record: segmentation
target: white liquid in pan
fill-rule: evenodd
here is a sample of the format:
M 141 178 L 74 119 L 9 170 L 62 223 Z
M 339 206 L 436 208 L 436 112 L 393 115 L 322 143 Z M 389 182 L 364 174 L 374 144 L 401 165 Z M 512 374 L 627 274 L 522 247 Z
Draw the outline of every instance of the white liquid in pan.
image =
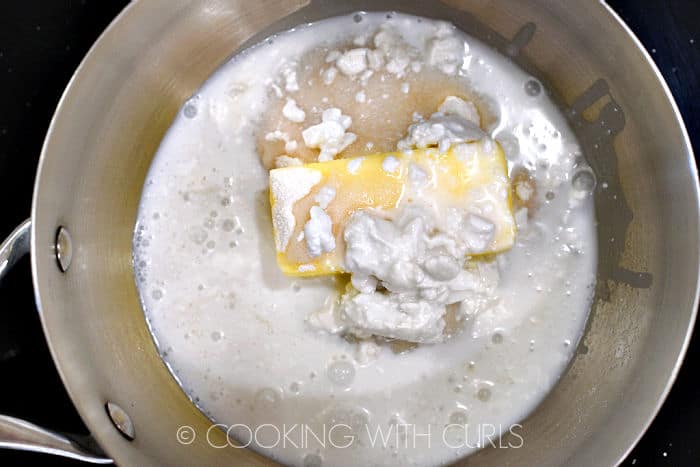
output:
M 459 72 L 465 86 L 492 102 L 498 117 L 488 130 L 504 147 L 510 166 L 527 167 L 537 183 L 536 208 L 518 215 L 519 231 L 515 247 L 499 259 L 500 279 L 495 306 L 466 323 L 464 332 L 446 343 L 420 346 L 402 354 L 385 347 L 371 359 L 357 344 L 309 327 L 305 318 L 338 291 L 332 278 L 302 280 L 285 277 L 277 268 L 269 214 L 267 174 L 256 151 L 255 128 L 267 105 L 271 79 L 279 75 L 281 66 L 318 47 L 349 42 L 389 21 L 408 43 L 418 46 L 437 30 L 436 22 L 402 15 L 367 14 L 327 20 L 289 32 L 241 54 L 220 69 L 182 109 L 154 159 L 143 195 L 134 242 L 134 262 L 146 315 L 164 358 L 187 392 L 212 419 L 224 425 L 245 424 L 257 435 L 250 445 L 288 465 L 435 465 L 457 460 L 502 431 L 519 432 L 515 424 L 531 412 L 553 386 L 571 358 L 584 326 L 590 303 L 596 263 L 595 227 L 591 195 L 593 180 L 579 162 L 579 146 L 562 116 L 537 83 L 512 63 L 469 36 L 456 33 L 467 45 L 470 64 Z M 232 433 L 247 443 L 251 432 L 240 427 Z M 287 439 L 277 440 L 285 425 L 289 432 Z

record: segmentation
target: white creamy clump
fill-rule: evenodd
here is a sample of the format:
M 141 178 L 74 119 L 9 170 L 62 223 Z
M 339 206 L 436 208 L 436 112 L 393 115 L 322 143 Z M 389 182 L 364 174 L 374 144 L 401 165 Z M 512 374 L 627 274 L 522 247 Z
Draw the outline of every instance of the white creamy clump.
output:
M 485 263 L 464 268 L 468 246 L 453 232 L 436 231 L 438 225 L 431 212 L 416 204 L 403 208 L 396 219 L 388 220 L 370 212 L 361 211 L 355 214 L 345 230 L 346 252 L 346 269 L 352 273 L 351 282 L 355 290 L 343 295 L 338 310 L 332 310 L 339 322 L 331 324 L 335 332 L 345 332 L 360 337 L 378 336 L 414 342 L 434 343 L 444 341 L 446 305 L 461 303 L 472 295 L 493 293 L 497 284 L 498 275 L 495 263 Z M 457 309 L 457 320 L 479 312 L 479 309 Z
M 309 321 L 313 326 L 335 333 L 346 333 L 362 338 L 374 336 L 421 343 L 436 343 L 445 340 L 445 317 L 448 305 L 458 304 L 454 318 L 460 321 L 481 311 L 473 305 L 486 303 L 473 297 L 493 294 L 498 281 L 497 270 L 493 264 L 466 265 L 467 256 L 485 251 L 494 238 L 496 220 L 488 216 L 502 215 L 477 204 L 462 207 L 442 206 L 440 199 L 429 199 L 422 191 L 429 175 L 413 162 L 409 167 L 407 192 L 417 201 L 405 204 L 390 215 L 370 210 L 356 212 L 345 227 L 344 238 L 346 244 L 345 270 L 351 273 L 352 290 L 341 297 L 339 307 L 315 312 Z M 479 116 L 474 105 L 454 96 L 448 96 L 431 119 L 410 125 L 408 136 L 398 144 L 401 149 L 423 148 L 437 146 L 445 152 L 454 144 L 458 158 L 470 150 L 461 148 L 459 144 L 487 137 L 478 126 Z M 306 233 L 309 254 L 314 258 L 326 250 L 321 247 L 318 232 L 311 238 Z M 387 156 L 381 164 L 384 171 L 395 172 L 401 163 L 395 156 Z M 308 225 L 320 232 L 319 208 L 314 206 Z M 475 196 L 479 201 L 486 196 Z

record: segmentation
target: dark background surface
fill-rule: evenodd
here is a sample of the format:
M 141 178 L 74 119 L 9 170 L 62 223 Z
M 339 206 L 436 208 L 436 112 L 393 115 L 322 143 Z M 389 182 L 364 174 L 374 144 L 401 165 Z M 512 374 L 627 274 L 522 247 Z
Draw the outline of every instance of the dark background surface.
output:
M 127 2 L 114 0 L 1 0 L 0 9 L 0 240 L 29 215 L 34 175 L 43 139 L 60 96 L 74 71 L 94 41 Z M 63 388 L 48 351 L 33 301 L 29 263 L 25 258 L 0 286 L 0 413 L 20 417 L 59 430 L 77 433 L 87 432 Z M 609 0 L 609 4 L 622 16 L 652 54 L 672 90 L 682 112 L 695 147 L 700 149 L 700 0 Z M 656 420 L 624 464 L 639 466 L 700 466 L 700 399 L 695 379 L 700 370 L 700 340 L 695 336 L 677 381 Z M 0 450 L 0 466 L 24 465 L 30 463 L 65 466 L 84 464 L 33 454 Z

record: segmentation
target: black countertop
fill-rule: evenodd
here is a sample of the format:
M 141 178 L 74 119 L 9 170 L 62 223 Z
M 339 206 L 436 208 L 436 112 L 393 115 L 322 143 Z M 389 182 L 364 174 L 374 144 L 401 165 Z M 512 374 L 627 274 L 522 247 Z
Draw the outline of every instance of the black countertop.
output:
M 65 86 L 83 57 L 102 31 L 127 3 L 123 0 L 25 0 L 5 0 L 0 8 L 0 237 L 6 235 L 29 214 L 34 176 L 42 143 L 51 118 Z M 87 432 L 66 394 L 50 357 L 33 301 L 29 264 L 25 258 L 0 287 L 0 413 L 20 417 L 59 430 L 77 433 Z M 700 147 L 700 2 L 693 0 L 608 0 L 610 4 L 630 26 L 651 53 L 671 88 L 683 115 L 695 148 Z M 700 370 L 700 342 L 695 335 L 677 381 L 657 418 L 623 465 L 648 466 L 700 466 L 700 403 L 695 376 Z M 35 454 L 0 450 L 0 465 L 7 466 L 35 463 L 62 466 L 82 464 Z

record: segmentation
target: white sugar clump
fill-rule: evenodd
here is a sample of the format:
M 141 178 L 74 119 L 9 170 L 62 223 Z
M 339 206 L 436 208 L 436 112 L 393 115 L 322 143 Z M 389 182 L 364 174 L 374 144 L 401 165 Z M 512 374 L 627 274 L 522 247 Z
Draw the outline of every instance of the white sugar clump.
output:
M 286 103 L 282 110 L 283 116 L 292 122 L 299 123 L 303 122 L 305 120 L 306 116 L 305 112 L 299 107 L 294 99 L 288 98 Z
M 297 65 L 296 63 L 289 63 L 284 65 L 281 71 L 281 74 L 283 78 L 285 90 L 288 92 L 295 92 L 299 90 L 299 84 L 297 80 L 297 73 L 296 69 Z
M 331 67 L 323 71 L 322 75 L 322 79 L 325 85 L 330 85 L 334 82 L 336 77 L 338 73 L 338 69 L 334 67 Z
M 398 147 L 401 151 L 415 148 L 422 149 L 437 146 L 442 153 L 448 151 L 452 145 L 480 140 L 486 136 L 479 126 L 478 112 L 473 104 L 454 96 L 449 96 L 441 105 L 439 111 L 435 113 L 427 120 L 421 120 L 409 126 L 407 137 L 398 142 Z
M 379 50 L 368 50 L 367 55 L 367 60 L 369 68 L 374 71 L 379 71 L 383 67 L 385 63 L 384 54 Z
M 393 156 L 388 156 L 383 159 L 382 164 L 382 169 L 386 172 L 392 173 L 397 171 L 401 164 L 397 158 Z
M 298 144 L 296 140 L 288 140 L 285 144 L 285 151 L 289 152 L 293 152 L 297 150 L 298 146 Z
M 315 200 L 319 205 L 322 209 L 326 209 L 331 202 L 335 199 L 336 193 L 336 189 L 327 185 L 322 187 L 316 195 Z
M 309 127 L 302 132 L 303 139 L 307 147 L 320 149 L 320 153 L 318 157 L 318 161 L 322 162 L 331 160 L 355 141 L 357 137 L 354 133 L 346 132 L 350 127 L 352 123 L 351 116 L 343 115 L 340 109 L 336 108 L 331 108 L 324 111 L 322 115 L 322 122 L 316 125 Z
M 328 53 L 325 59 L 325 63 L 330 63 L 334 62 L 339 59 L 342 55 L 342 53 L 341 52 L 337 50 L 333 50 Z
M 279 130 L 275 130 L 270 132 L 265 135 L 265 141 L 281 141 L 285 143 L 285 152 L 290 153 L 296 151 L 298 147 L 298 144 L 296 140 L 291 139 L 288 133 Z
M 368 65 L 367 60 L 367 49 L 365 48 L 350 49 L 337 59 L 336 66 L 342 73 L 348 76 L 355 76 L 365 71 Z
M 296 225 L 293 207 L 296 202 L 308 195 L 312 188 L 320 182 L 322 173 L 316 170 L 303 167 L 289 167 L 282 170 L 271 170 L 270 175 L 270 188 L 274 201 L 272 212 L 273 222 L 275 233 L 275 242 L 278 253 L 286 250 L 290 239 Z
M 333 251 L 336 245 L 332 230 L 332 220 L 324 210 L 318 206 L 313 206 L 310 211 L 310 218 L 305 225 L 304 230 L 305 238 L 308 252 L 311 257 L 317 257 L 324 253 Z
M 447 115 L 453 115 L 458 116 L 479 126 L 481 123 L 478 111 L 475 105 L 471 102 L 467 101 L 455 96 L 447 96 L 439 107 L 437 112 Z
M 325 58 L 325 62 L 334 65 L 323 73 L 323 81 L 327 84 L 333 83 L 337 71 L 351 78 L 359 78 L 364 86 L 374 73 L 383 70 L 399 78 L 404 78 L 409 72 L 418 73 L 422 70 L 424 62 L 444 73 L 453 75 L 470 60 L 468 45 L 456 35 L 455 28 L 448 23 L 442 22 L 437 24 L 432 35 L 428 36 L 422 44 L 409 44 L 395 26 L 389 23 L 382 24 L 374 36 L 365 34 L 356 37 L 353 42 L 357 47 L 342 52 L 337 50 L 330 51 Z M 408 92 L 407 85 L 402 87 Z
M 447 23 L 441 23 L 436 27 L 435 37 L 430 40 L 428 44 L 428 63 L 446 74 L 455 74 L 464 62 L 464 58 L 468 49 L 463 40 L 454 35 L 454 27 Z
M 298 272 L 311 272 L 316 270 L 316 267 L 312 264 L 303 264 L 298 267 Z
M 275 131 L 268 132 L 265 136 L 265 140 L 268 141 L 281 141 L 288 142 L 290 139 L 288 134 L 279 130 L 273 130 Z
M 364 157 L 358 157 L 348 162 L 347 168 L 350 173 L 354 175 L 358 172 L 364 160 Z
M 282 155 L 275 158 L 275 164 L 276 168 L 282 168 L 295 166 L 299 166 L 303 165 L 302 161 L 298 158 L 292 157 L 286 155 Z
M 411 189 L 419 189 L 423 187 L 428 183 L 429 179 L 428 173 L 421 167 L 415 163 L 410 163 L 408 173 L 408 178 L 410 183 Z
M 388 72 L 402 78 L 410 65 L 413 59 L 417 58 L 419 54 L 417 50 L 407 44 L 400 35 L 389 24 L 384 24 L 374 38 L 374 44 L 377 50 L 382 52 L 386 63 L 385 67 Z

